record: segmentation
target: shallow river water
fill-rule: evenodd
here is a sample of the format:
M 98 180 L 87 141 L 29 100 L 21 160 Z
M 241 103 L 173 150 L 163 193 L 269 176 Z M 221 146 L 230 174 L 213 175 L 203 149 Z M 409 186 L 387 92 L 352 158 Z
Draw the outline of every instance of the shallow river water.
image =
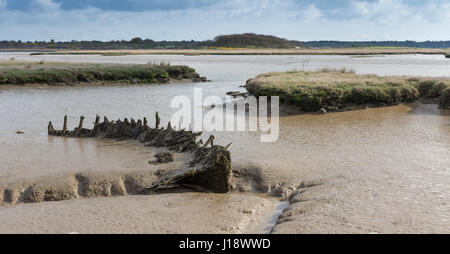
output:
M 276 232 L 435 232 L 450 233 L 450 111 L 438 109 L 436 104 L 415 104 L 320 115 L 308 115 L 286 116 L 280 118 L 280 137 L 276 143 L 260 143 L 259 133 L 245 132 L 213 132 L 219 144 L 233 143 L 230 149 L 234 167 L 245 167 L 251 165 L 260 169 L 264 177 L 274 182 L 286 182 L 293 179 L 324 180 L 329 183 L 333 194 L 327 194 L 326 203 L 305 217 L 309 225 L 288 221 L 279 225 Z M 84 170 L 103 170 L 142 169 L 148 167 L 149 152 L 131 145 L 106 141 L 57 138 L 47 137 L 46 128 L 49 120 L 53 121 L 54 126 L 60 126 L 64 115 L 68 114 L 70 128 L 76 126 L 79 115 L 85 115 L 89 124 L 97 114 L 106 115 L 112 119 L 127 117 L 151 117 L 158 110 L 164 124 L 175 110 L 170 108 L 170 101 L 174 96 L 181 95 L 192 97 L 194 87 L 202 87 L 204 96 L 217 95 L 224 97 L 226 92 L 244 90 L 240 87 L 249 78 L 264 72 L 300 69 L 335 68 L 349 67 L 359 73 L 392 75 L 450 76 L 450 61 L 439 55 L 409 55 L 357 58 L 349 56 L 170 56 L 157 55 L 123 56 L 72 55 L 68 56 L 30 56 L 26 53 L 0 53 L 0 61 L 14 57 L 18 60 L 88 62 L 141 63 L 167 61 L 173 64 L 187 64 L 213 81 L 208 83 L 178 83 L 166 85 L 143 85 L 86 87 L 0 88 L 0 178 L 5 181 L 21 178 Z M 311 194 L 310 200 L 322 200 L 324 191 Z M 24 135 L 18 135 L 15 131 L 24 131 Z

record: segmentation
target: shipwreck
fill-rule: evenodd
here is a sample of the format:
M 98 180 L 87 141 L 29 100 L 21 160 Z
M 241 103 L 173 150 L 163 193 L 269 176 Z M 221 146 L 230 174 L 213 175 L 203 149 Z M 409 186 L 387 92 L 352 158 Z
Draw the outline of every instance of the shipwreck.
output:
M 157 112 L 155 118 L 155 125 L 153 128 L 149 126 L 146 118 L 136 120 L 132 118 L 121 120 L 111 121 L 105 116 L 101 122 L 100 116 L 96 116 L 93 129 L 83 128 L 85 117 L 81 116 L 77 127 L 72 130 L 68 130 L 67 123 L 67 116 L 64 117 L 64 122 L 62 130 L 56 130 L 50 121 L 48 125 L 48 135 L 55 136 L 81 138 L 102 138 L 113 139 L 119 141 L 128 140 L 137 140 L 148 147 L 166 147 L 170 152 L 159 153 L 155 155 L 156 160 L 150 162 L 150 164 L 157 164 L 170 163 L 173 159 L 173 153 L 177 153 L 188 152 L 192 154 L 192 160 L 185 167 L 167 172 L 162 172 L 157 179 L 143 191 L 157 191 L 163 189 L 182 187 L 188 187 L 203 191 L 219 193 L 226 193 L 230 191 L 230 179 L 232 171 L 231 166 L 231 157 L 228 149 L 229 145 L 226 147 L 214 144 L 214 136 L 211 135 L 207 141 L 197 140 L 202 134 L 201 132 L 195 132 L 187 130 L 176 130 L 172 127 L 170 121 L 165 128 L 160 126 L 160 118 Z

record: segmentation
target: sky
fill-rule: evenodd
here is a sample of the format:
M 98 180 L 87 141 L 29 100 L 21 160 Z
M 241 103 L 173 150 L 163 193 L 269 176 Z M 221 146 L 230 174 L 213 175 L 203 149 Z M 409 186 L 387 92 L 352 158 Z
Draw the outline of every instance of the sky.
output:
M 128 40 L 134 37 L 157 40 L 206 40 L 222 34 L 244 33 L 248 32 L 273 35 L 293 40 L 307 41 L 314 40 L 414 40 L 418 41 L 431 40 L 450 40 L 450 0 L 329 0 L 155 0 L 0 0 L 0 40 L 40 41 L 53 39 L 59 41 L 84 40 Z

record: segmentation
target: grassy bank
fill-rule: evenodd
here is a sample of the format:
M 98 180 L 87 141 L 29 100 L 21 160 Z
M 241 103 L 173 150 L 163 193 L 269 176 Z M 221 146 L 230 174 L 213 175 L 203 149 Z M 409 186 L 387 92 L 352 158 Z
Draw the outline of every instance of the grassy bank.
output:
M 350 109 L 361 106 L 386 106 L 415 101 L 421 98 L 439 100 L 441 107 L 450 108 L 450 78 L 425 78 L 398 76 L 382 77 L 375 75 L 357 75 L 353 71 L 324 69 L 316 72 L 304 71 L 297 71 L 281 73 L 269 73 L 260 75 L 247 81 L 246 87 L 249 93 L 255 96 L 280 96 L 280 102 L 295 105 L 299 110 L 310 112 L 317 111 L 323 108 L 328 111 L 341 111 Z
M 0 62 L 0 85 L 10 85 L 43 84 L 54 85 L 63 84 L 70 85 L 80 83 L 112 82 L 129 83 L 166 83 L 173 79 L 181 80 L 182 79 L 191 79 L 195 81 L 201 81 L 199 74 L 193 69 L 186 66 L 173 66 L 166 64 L 129 65 L 107 64 L 80 64 L 58 63 L 30 62 L 18 62 L 12 60 Z
M 107 56 L 136 55 L 382 55 L 405 54 L 450 54 L 449 50 L 443 49 L 427 49 L 413 48 L 391 47 L 368 47 L 364 48 L 341 48 L 319 49 L 284 49 L 244 48 L 230 48 L 193 49 L 165 49 L 133 50 L 72 50 L 74 51 L 63 50 L 52 52 L 39 52 L 31 53 L 31 55 L 42 55 L 47 54 L 66 55 L 95 54 Z

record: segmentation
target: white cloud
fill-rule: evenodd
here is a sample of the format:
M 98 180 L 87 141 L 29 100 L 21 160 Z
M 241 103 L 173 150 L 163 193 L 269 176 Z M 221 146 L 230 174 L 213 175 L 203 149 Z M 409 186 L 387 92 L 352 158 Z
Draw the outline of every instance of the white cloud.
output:
M 351 3 L 351 11 L 356 14 L 356 18 L 370 20 L 383 24 L 406 23 L 414 21 L 431 22 L 446 22 L 450 20 L 450 3 L 446 1 L 425 1 L 419 4 L 413 4 L 400 0 L 379 0 L 374 2 L 353 0 Z
M 65 10 L 54 0 L 34 0 L 32 15 L 28 12 L 7 9 L 0 11 L 0 40 L 47 40 L 51 39 L 62 40 L 112 40 L 129 39 L 136 36 L 158 40 L 210 39 L 219 34 L 251 32 L 277 35 L 288 39 L 307 40 L 431 40 L 450 39 L 450 34 L 446 33 L 450 24 L 450 4 L 446 1 L 433 1 L 419 7 L 408 5 L 405 1 L 379 0 L 370 2 L 366 0 L 352 0 L 351 4 L 331 10 L 320 8 L 320 5 L 311 4 L 300 6 L 297 0 L 249 0 L 245 1 L 231 0 L 219 2 L 212 6 L 194 9 L 164 11 L 162 10 L 134 12 L 100 10 L 96 8 Z M 0 6 L 7 1 L 0 0 Z
M 357 1 L 353 1 L 351 4 L 353 8 L 358 15 L 363 15 L 361 16 L 369 15 L 370 13 L 369 3 L 367 2 Z
M 48 11 L 54 11 L 59 9 L 60 5 L 60 3 L 56 3 L 52 1 L 54 0 L 33 0 L 33 5 L 34 5 L 43 10 Z
M 433 22 L 437 22 L 450 21 L 450 3 L 448 2 L 443 3 L 429 2 L 427 5 L 420 9 L 421 10 L 417 12 L 417 15 L 424 19 L 427 19 Z
M 413 15 L 413 11 L 409 7 L 409 6 L 402 3 L 402 1 L 384 0 L 379 0 L 375 2 L 369 2 L 361 1 L 353 3 L 356 11 L 359 11 L 360 17 L 366 19 L 373 20 L 380 23 L 387 24 L 404 20 L 406 18 L 410 19 Z
M 309 22 L 313 22 L 323 17 L 323 15 L 320 9 L 319 9 L 313 4 L 311 4 L 305 9 L 301 12 L 300 17 L 301 21 Z

